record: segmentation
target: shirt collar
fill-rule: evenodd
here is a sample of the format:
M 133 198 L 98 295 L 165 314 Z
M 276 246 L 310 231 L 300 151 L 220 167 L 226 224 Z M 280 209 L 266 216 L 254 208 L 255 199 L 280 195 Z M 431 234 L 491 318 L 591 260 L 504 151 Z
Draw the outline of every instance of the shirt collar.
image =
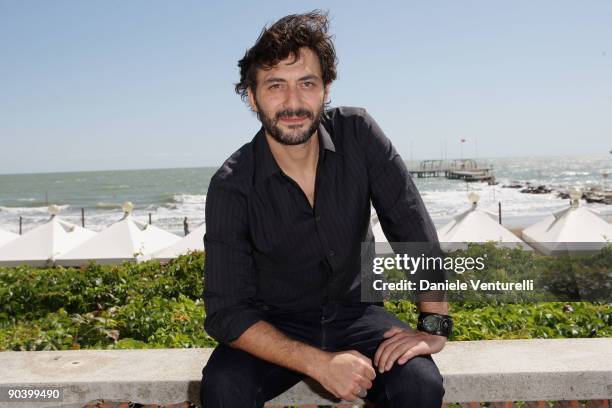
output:
M 321 146 L 326 150 L 336 153 L 336 148 L 334 143 L 329 133 L 325 127 L 324 127 L 322 122 L 320 122 L 318 127 L 318 131 L 320 146 Z
M 263 127 L 257 132 L 254 138 L 255 168 L 255 173 L 254 180 L 256 184 L 281 171 L 270 149 Z M 329 133 L 322 123 L 320 123 L 318 129 L 320 153 L 323 152 L 323 155 L 319 154 L 321 158 L 325 154 L 325 150 L 336 153 L 336 147 Z

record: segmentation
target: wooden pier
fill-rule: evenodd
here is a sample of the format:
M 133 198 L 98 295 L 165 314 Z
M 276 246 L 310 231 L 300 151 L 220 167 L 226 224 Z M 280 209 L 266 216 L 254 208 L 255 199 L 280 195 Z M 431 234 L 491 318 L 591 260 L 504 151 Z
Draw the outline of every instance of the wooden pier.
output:
M 454 179 L 463 180 L 467 182 L 484 181 L 493 181 L 494 177 L 492 173 L 492 167 L 479 167 L 479 165 L 474 159 L 458 159 L 454 160 L 425 160 L 419 163 L 418 169 L 409 170 L 410 174 L 419 178 L 442 177 L 449 179 Z

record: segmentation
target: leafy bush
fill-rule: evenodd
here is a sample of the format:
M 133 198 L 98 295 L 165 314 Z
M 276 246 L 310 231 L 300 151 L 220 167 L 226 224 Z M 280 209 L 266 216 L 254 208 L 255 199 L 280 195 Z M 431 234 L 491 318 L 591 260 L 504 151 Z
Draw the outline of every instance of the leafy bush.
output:
M 128 263 L 118 266 L 103 266 L 93 263 L 81 268 L 0 268 L 0 349 L 23 350 L 41 350 L 93 348 L 186 347 L 210 347 L 216 343 L 203 331 L 204 311 L 201 299 L 202 290 L 203 252 L 193 252 L 165 265 L 153 260 L 139 264 Z
M 61 308 L 70 313 L 84 313 L 96 310 L 105 310 L 111 307 L 124 305 L 137 297 L 151 298 L 157 296 L 169 299 L 177 299 L 181 294 L 194 300 L 201 299 L 202 290 L 203 252 L 195 252 L 178 258 L 166 265 L 162 265 L 157 261 L 150 261 L 137 264 L 127 262 L 122 265 L 103 266 L 93 263 L 81 268 L 65 268 L 61 267 L 41 269 L 28 267 L 0 268 L 0 321 L 31 320 L 42 317 Z
M 81 268 L 0 268 L 0 350 L 60 350 L 86 348 L 210 347 L 217 343 L 203 330 L 204 312 L 202 301 L 204 256 L 202 252 L 193 252 L 166 264 L 150 261 L 139 264 L 127 263 L 117 266 L 103 266 L 93 263 Z M 456 325 L 452 340 L 584 337 L 612 337 L 612 316 L 610 303 L 565 302 L 547 303 L 505 303 L 466 302 L 450 304 Z M 518 273 L 527 265 L 538 265 L 545 279 L 560 289 L 566 285 L 553 275 L 556 268 L 573 268 L 578 276 L 597 280 L 602 275 L 595 272 L 609 269 L 612 262 L 612 250 L 582 259 L 544 259 L 528 253 L 497 249 L 493 246 L 470 247 L 467 251 L 481 254 L 485 251 L 494 270 Z M 413 303 L 402 300 L 386 303 L 386 308 L 411 325 L 416 326 L 417 309 Z
M 598 337 L 612 337 L 612 309 L 610 304 L 599 304 L 584 302 L 565 303 L 561 302 L 545 302 L 540 303 L 514 303 L 510 304 L 496 303 L 451 303 L 450 307 L 454 322 L 454 328 L 451 340 L 517 339 L 538 338 L 575 338 Z M 407 301 L 387 302 L 386 308 L 411 326 L 416 327 L 418 312 L 415 304 Z

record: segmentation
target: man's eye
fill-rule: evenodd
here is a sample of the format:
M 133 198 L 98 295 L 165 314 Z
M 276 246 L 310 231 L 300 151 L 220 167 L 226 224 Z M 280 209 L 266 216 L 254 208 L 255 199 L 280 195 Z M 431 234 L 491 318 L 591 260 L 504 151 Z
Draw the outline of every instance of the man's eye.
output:
M 308 88 L 313 86 L 316 85 L 312 82 L 307 81 L 303 83 L 304 87 Z
M 273 90 L 280 89 L 280 84 L 274 84 L 270 85 L 268 89 Z

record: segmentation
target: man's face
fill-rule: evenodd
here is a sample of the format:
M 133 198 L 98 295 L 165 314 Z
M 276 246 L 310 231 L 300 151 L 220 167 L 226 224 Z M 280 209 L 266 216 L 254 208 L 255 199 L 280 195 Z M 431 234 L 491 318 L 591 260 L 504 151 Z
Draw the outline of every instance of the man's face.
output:
M 298 59 L 294 61 L 291 56 L 284 60 L 280 61 L 278 65 L 268 70 L 260 69 L 257 74 L 257 85 L 255 95 L 250 88 L 248 94 L 251 107 L 258 115 L 266 132 L 279 143 L 286 145 L 295 145 L 305 143 L 316 131 L 319 123 L 328 89 L 323 83 L 319 59 L 315 53 L 308 48 L 301 48 Z

